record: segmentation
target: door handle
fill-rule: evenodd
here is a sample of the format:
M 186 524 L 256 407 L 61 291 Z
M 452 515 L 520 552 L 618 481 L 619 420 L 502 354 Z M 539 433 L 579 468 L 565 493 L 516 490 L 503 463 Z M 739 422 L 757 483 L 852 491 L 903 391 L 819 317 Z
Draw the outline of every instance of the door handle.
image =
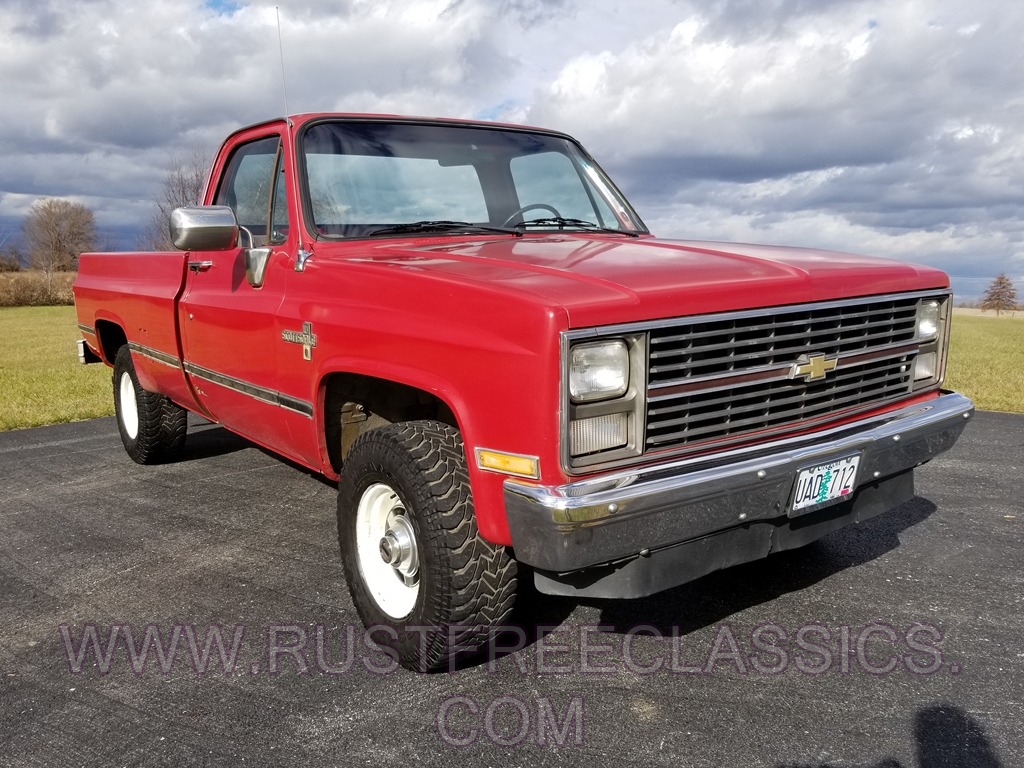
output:
M 213 261 L 190 261 L 188 264 L 188 268 L 192 271 L 196 273 L 210 269 L 213 265 Z

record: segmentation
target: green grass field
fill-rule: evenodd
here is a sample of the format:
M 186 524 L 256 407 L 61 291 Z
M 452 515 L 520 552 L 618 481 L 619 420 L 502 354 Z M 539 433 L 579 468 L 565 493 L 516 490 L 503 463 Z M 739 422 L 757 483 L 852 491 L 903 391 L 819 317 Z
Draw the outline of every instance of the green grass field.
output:
M 112 415 L 113 409 L 109 369 L 102 365 L 81 366 L 76 362 L 75 341 L 79 336 L 73 307 L 0 308 L 0 431 Z M 945 386 L 971 397 L 980 409 L 1024 413 L 1024 319 L 995 318 L 954 315 L 948 373 Z
M 111 415 L 113 411 L 110 369 L 103 365 L 81 366 L 77 361 L 75 342 L 81 335 L 77 328 L 74 306 L 0 308 L 0 431 Z
M 1024 318 L 1006 318 L 980 317 L 954 314 L 948 366 L 944 387 L 960 392 L 973 399 L 977 407 L 984 410 L 1024 413 Z

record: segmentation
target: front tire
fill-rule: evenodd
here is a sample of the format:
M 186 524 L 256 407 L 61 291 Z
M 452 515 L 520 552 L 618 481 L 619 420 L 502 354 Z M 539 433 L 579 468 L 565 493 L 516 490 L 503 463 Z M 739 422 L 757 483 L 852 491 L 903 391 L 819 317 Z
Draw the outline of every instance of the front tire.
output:
M 416 421 L 392 424 L 365 433 L 356 440 L 344 462 L 339 485 L 338 509 L 339 539 L 345 575 L 354 604 L 366 627 L 385 625 L 393 628 L 398 640 L 375 633 L 375 640 L 394 649 L 403 667 L 424 672 L 443 668 L 455 654 L 476 649 L 487 639 L 489 629 L 509 620 L 516 594 L 516 563 L 503 547 L 483 540 L 476 525 L 462 438 L 456 429 L 438 422 Z
M 146 391 L 139 384 L 128 345 L 123 345 L 117 352 L 114 363 L 113 386 L 115 409 L 120 435 L 126 451 L 135 462 L 143 465 L 171 461 L 179 457 L 184 447 L 187 429 L 187 411 L 162 395 Z

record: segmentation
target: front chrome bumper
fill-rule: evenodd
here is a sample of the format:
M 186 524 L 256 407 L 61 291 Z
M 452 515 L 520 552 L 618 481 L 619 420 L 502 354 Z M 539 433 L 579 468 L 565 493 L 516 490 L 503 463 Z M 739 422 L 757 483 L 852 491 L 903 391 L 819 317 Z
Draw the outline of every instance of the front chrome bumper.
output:
M 757 521 L 784 523 L 798 471 L 859 453 L 861 457 L 857 489 L 873 493 L 872 516 L 906 501 L 905 482 L 886 505 L 886 479 L 905 473 L 912 493 L 912 480 L 908 471 L 953 447 L 975 408 L 969 398 L 949 392 L 932 400 L 824 431 L 702 458 L 691 458 L 657 466 L 622 471 L 556 487 L 532 485 L 511 479 L 504 482 L 504 498 L 516 559 L 554 575 L 629 560 L 739 527 L 749 528 Z

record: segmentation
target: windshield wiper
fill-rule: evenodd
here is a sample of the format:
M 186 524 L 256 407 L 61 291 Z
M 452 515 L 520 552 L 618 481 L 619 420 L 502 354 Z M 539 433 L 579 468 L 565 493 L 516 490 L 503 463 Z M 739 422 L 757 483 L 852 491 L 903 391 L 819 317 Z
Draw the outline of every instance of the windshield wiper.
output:
M 522 236 L 522 232 L 512 228 L 508 228 L 474 224 L 467 222 L 440 220 L 425 220 L 407 223 L 381 228 L 368 233 L 370 236 L 388 234 L 423 233 L 452 233 L 459 232 L 504 234 L 516 236 Z
M 514 225 L 517 229 L 538 226 L 546 227 L 557 226 L 560 231 L 566 228 L 581 229 L 588 231 L 626 235 L 630 237 L 639 237 L 639 233 L 631 231 L 601 226 L 592 222 L 575 218 L 553 217 L 548 217 L 523 221 Z

